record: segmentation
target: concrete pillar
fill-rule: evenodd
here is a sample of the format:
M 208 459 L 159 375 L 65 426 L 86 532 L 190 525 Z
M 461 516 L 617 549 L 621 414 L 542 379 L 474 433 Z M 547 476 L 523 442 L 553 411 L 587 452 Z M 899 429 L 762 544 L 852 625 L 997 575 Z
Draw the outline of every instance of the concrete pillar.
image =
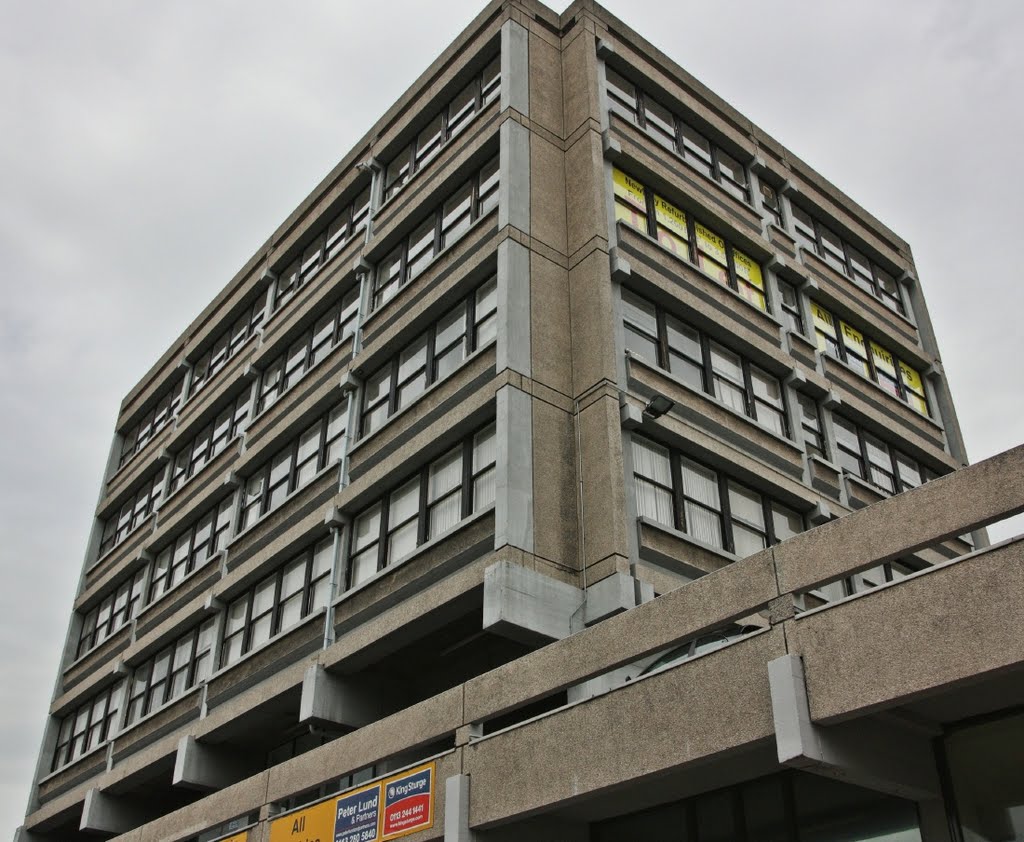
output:
M 530 132 L 520 124 L 512 120 L 507 120 L 501 125 L 499 133 L 500 155 L 500 178 L 498 223 L 499 229 L 510 225 L 527 234 L 530 233 Z
M 506 20 L 501 29 L 501 82 L 500 107 L 502 111 L 511 108 L 528 117 L 530 112 L 529 105 L 529 33 L 523 26 L 513 20 Z
M 531 359 L 532 355 L 531 331 L 530 254 L 526 248 L 514 240 L 504 240 L 498 247 L 497 276 L 498 325 L 497 330 L 496 369 L 498 373 L 508 369 L 528 377 L 532 375 Z
M 533 464 L 530 456 L 533 452 L 532 398 L 522 390 L 506 385 L 497 391 L 496 447 L 497 451 L 496 471 L 495 534 L 495 549 L 508 544 L 531 554 L 534 549 L 533 502 Z
M 470 830 L 469 819 L 470 778 L 466 775 L 456 775 L 448 778 L 445 783 L 444 842 L 474 842 L 478 837 Z

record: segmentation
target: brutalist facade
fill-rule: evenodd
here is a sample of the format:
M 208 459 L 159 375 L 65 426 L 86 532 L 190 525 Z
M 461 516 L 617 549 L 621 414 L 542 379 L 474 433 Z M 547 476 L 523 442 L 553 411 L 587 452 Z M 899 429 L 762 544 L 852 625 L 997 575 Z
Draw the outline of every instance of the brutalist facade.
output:
M 969 468 L 925 306 L 908 244 L 623 24 L 589 1 L 562 13 L 520 0 L 491 3 L 297 209 L 123 401 L 21 839 L 48 840 L 517 839 L 1008 839 L 1021 832 L 1019 772 L 982 786 L 1023 732 L 1008 710 L 1024 700 L 1020 543 L 988 547 L 984 526 L 1024 507 L 1020 449 Z

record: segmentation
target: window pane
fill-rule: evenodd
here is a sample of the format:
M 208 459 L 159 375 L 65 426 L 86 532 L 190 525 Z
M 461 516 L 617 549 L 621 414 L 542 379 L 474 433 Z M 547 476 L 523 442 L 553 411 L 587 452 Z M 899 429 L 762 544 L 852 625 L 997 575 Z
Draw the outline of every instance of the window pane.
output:
M 407 279 L 412 280 L 433 260 L 434 252 L 436 218 L 432 216 L 410 234 L 409 243 Z
M 760 495 L 731 481 L 728 483 L 729 493 L 730 510 L 733 518 L 743 521 L 755 527 L 761 532 L 765 529 L 764 513 L 762 506 L 762 499 Z
M 456 240 L 470 225 L 471 219 L 472 183 L 467 183 L 444 203 L 442 214 L 442 247 L 446 247 Z
M 777 541 L 783 541 L 803 531 L 803 519 L 800 514 L 778 503 L 771 503 L 774 535 Z
M 416 143 L 416 168 L 419 169 L 432 159 L 440 149 L 442 134 L 442 117 L 439 113 L 418 135 Z
M 720 500 L 717 479 L 717 475 L 712 471 L 683 458 L 681 462 L 683 490 L 685 494 L 700 503 L 717 511 L 720 509 Z

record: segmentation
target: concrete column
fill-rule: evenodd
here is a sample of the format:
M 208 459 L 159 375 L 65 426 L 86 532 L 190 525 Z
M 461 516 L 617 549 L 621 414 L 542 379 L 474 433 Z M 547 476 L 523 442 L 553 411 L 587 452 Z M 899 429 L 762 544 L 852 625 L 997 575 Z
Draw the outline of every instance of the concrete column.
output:
M 510 225 L 528 234 L 530 233 L 530 135 L 529 130 L 513 120 L 507 120 L 501 125 L 499 133 L 500 156 L 499 161 L 500 177 L 498 221 L 499 229 Z
M 511 108 L 528 118 L 529 112 L 529 33 L 523 26 L 513 20 L 506 20 L 501 29 L 501 80 L 500 107 L 502 111 Z
M 475 842 L 477 836 L 470 830 L 469 821 L 470 778 L 466 775 L 456 775 L 446 779 L 445 787 L 444 842 Z
M 521 390 L 507 385 L 498 390 L 496 398 L 497 411 L 496 432 L 497 461 L 496 466 L 496 502 L 495 549 L 508 544 L 532 554 L 534 547 L 533 508 L 533 431 L 531 397 Z
M 531 361 L 532 353 L 531 335 L 530 254 L 526 248 L 514 240 L 506 239 L 499 245 L 497 260 L 497 358 L 496 369 L 498 373 L 510 369 L 527 377 L 532 375 Z

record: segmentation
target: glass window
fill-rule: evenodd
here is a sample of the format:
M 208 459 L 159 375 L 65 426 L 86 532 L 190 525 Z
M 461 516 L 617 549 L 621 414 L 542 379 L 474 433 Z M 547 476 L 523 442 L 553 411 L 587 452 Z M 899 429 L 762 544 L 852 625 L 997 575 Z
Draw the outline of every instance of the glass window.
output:
M 472 182 L 468 182 L 457 190 L 455 194 L 444 203 L 441 218 L 442 248 L 455 241 L 470 225 L 471 217 L 473 186 Z
M 648 518 L 669 526 L 675 526 L 672 497 L 672 484 L 669 454 L 667 449 L 640 437 L 633 437 L 632 445 L 638 516 Z
M 645 122 L 648 133 L 661 145 L 674 151 L 676 150 L 675 119 L 671 112 L 666 108 L 662 106 L 649 97 L 644 96 L 644 108 Z
M 428 481 L 428 536 L 432 537 L 444 533 L 454 526 L 461 519 L 462 503 L 461 487 L 462 483 L 462 450 L 458 447 L 430 465 Z
M 610 67 L 606 67 L 606 81 L 609 98 L 609 108 L 614 112 L 619 114 L 628 120 L 635 122 L 636 118 L 637 102 L 635 86 Z
M 717 547 L 723 547 L 720 495 L 715 473 L 683 457 L 681 461 L 682 491 L 684 502 L 684 520 L 687 532 L 699 540 Z

